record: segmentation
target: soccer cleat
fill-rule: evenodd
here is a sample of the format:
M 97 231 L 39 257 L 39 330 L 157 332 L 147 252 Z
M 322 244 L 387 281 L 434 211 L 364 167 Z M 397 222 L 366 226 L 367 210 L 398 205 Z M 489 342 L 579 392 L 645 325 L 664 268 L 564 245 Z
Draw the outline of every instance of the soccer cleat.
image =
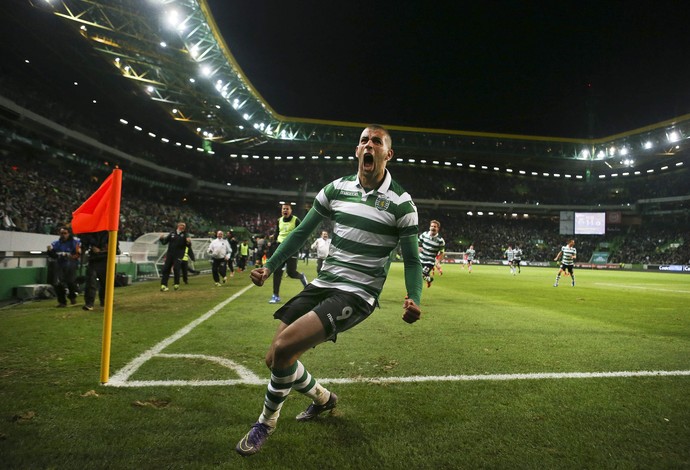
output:
M 274 432 L 275 428 L 269 426 L 260 422 L 256 422 L 245 436 L 240 440 L 235 449 L 241 456 L 249 456 L 255 454 L 260 451 L 261 448 L 269 436 Z
M 163 285 L 160 286 L 160 290 L 161 292 L 165 292 L 169 291 L 169 288 L 167 286 Z
M 93 305 L 84 305 L 82 308 L 83 310 L 88 311 L 92 311 L 94 309 Z
M 273 294 L 271 298 L 268 302 L 268 303 L 273 304 L 279 303 L 281 300 L 279 296 L 274 295 Z
M 301 281 L 304 287 L 306 287 L 308 285 L 308 281 L 306 276 L 303 272 L 300 277 L 300 281 Z
M 305 411 L 297 415 L 296 418 L 299 421 L 306 421 L 310 420 L 314 418 L 325 411 L 332 410 L 336 407 L 338 399 L 337 395 L 331 391 L 328 401 L 322 405 L 318 405 L 314 403 L 310 404 Z
M 227 279 L 227 276 L 223 277 L 223 278 L 222 282 L 225 283 L 226 283 Z
M 215 286 L 218 287 L 222 286 L 221 285 L 219 282 L 215 282 Z
M 179 290 L 179 287 L 181 287 L 177 284 L 176 284 L 173 286 L 175 291 Z
M 558 283 L 554 283 L 553 287 L 554 285 L 554 287 L 558 287 Z
M 575 282 L 573 281 L 572 280 L 571 286 L 574 287 L 575 286 Z

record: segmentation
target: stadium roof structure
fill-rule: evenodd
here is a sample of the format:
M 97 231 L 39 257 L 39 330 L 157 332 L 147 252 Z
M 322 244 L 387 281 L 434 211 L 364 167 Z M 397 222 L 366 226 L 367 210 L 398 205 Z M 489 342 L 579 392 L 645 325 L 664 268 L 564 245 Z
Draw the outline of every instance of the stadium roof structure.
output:
M 70 24 L 123 77 L 130 80 L 166 111 L 172 120 L 185 124 L 203 140 L 248 152 L 299 152 L 323 155 L 342 153 L 350 155 L 365 123 L 330 121 L 283 116 L 273 110 L 243 72 L 224 40 L 205 0 L 31 0 L 31 5 L 48 10 Z M 396 155 L 405 159 L 434 158 L 447 165 L 461 158 L 474 158 L 477 163 L 519 164 L 543 168 L 613 169 L 652 162 L 672 161 L 686 154 L 690 135 L 690 113 L 673 119 L 607 137 L 586 139 L 547 137 L 396 126 L 390 123 L 381 123 L 394 132 Z

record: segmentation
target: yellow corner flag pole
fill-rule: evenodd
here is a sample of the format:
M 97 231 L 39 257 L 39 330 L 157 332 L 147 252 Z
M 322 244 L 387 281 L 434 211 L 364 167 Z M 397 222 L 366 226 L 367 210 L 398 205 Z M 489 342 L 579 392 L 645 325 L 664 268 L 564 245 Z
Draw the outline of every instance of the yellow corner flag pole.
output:
M 109 210 L 107 212 L 107 229 L 109 234 L 106 277 L 106 281 L 104 315 L 102 345 L 100 380 L 102 384 L 108 383 L 109 377 L 112 324 L 114 291 L 117 248 L 118 242 L 117 238 L 119 223 L 122 177 L 122 171 L 116 168 L 112 173 L 113 179 L 112 189 L 110 192 Z
M 106 279 L 105 300 L 102 342 L 101 367 L 100 381 L 103 384 L 107 383 L 109 379 L 110 357 L 113 309 L 115 278 L 116 256 L 117 246 L 117 230 L 109 232 Z

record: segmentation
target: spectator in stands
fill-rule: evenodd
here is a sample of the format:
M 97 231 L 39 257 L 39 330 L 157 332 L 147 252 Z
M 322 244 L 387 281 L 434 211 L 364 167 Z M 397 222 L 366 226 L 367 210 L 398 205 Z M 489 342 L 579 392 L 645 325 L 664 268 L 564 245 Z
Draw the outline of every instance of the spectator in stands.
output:
M 172 269 L 174 276 L 174 289 L 178 291 L 180 282 L 181 264 L 182 258 L 184 257 L 186 248 L 191 245 L 191 240 L 186 231 L 186 223 L 182 222 L 178 222 L 176 230 L 171 232 L 166 235 L 161 235 L 159 239 L 162 245 L 168 245 L 165 261 L 162 273 L 160 291 L 165 292 L 169 290 L 168 283 L 171 271 Z
M 76 299 L 78 291 L 76 280 L 76 274 L 78 262 L 81 254 L 80 242 L 72 235 L 67 227 L 61 227 L 59 231 L 59 239 L 51 243 L 47 248 L 47 252 L 49 257 L 54 260 L 54 271 L 52 283 L 55 288 L 58 300 L 58 307 L 67 307 L 67 296 L 72 305 L 76 304 Z

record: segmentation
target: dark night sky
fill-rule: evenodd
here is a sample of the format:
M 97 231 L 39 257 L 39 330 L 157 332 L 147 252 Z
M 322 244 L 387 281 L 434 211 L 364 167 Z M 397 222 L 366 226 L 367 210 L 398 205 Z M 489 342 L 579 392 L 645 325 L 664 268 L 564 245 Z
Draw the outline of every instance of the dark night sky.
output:
M 253 84 L 278 113 L 290 116 L 476 131 L 571 137 L 600 137 L 637 128 L 690 112 L 690 2 L 678 1 L 635 2 L 589 1 L 362 2 L 270 1 L 237 2 L 207 0 L 230 49 Z

